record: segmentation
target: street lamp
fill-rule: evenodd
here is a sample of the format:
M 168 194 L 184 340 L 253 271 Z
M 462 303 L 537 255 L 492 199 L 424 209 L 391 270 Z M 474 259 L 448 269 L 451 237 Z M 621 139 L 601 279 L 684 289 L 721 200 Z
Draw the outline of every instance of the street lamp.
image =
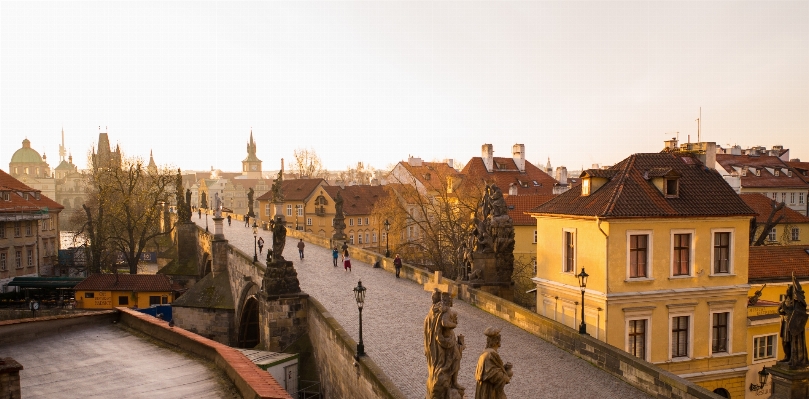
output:
M 385 256 L 389 258 L 390 256 L 389 245 L 388 247 L 389 237 L 390 224 L 387 218 L 384 223 L 384 225 L 386 232 L 386 251 Z
M 295 226 L 295 230 L 297 231 L 299 230 L 299 226 L 297 218 L 297 217 L 296 215 Z
M 581 290 L 582 297 L 581 306 L 582 304 L 581 311 L 581 323 L 579 327 L 579 334 L 587 334 L 585 320 L 584 301 L 584 297 L 587 280 L 589 276 L 585 271 L 583 267 L 580 272 L 577 276 Z
M 753 383 L 750 384 L 749 390 L 754 392 L 757 391 L 762 390 L 766 384 L 769 373 L 766 370 L 766 366 L 762 368 L 762 370 L 758 372 L 759 383 L 758 385 Z
M 253 233 L 254 237 L 254 261 L 252 262 L 258 262 L 257 253 L 256 251 L 257 247 L 257 229 L 258 227 L 254 218 L 254 222 L 252 228 Z
M 209 231 L 208 226 L 208 217 L 207 208 L 206 211 L 206 232 L 208 232 Z
M 362 312 L 363 308 L 366 289 L 367 288 L 363 287 L 360 280 L 358 282 L 358 286 L 353 289 L 359 312 L 359 342 L 357 345 L 357 351 L 356 356 L 357 360 L 360 356 L 365 356 L 363 341 L 362 336 Z

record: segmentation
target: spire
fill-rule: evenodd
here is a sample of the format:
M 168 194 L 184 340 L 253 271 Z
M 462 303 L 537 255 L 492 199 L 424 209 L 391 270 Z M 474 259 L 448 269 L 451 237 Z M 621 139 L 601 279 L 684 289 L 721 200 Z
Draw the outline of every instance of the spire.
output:
M 64 129 L 62 125 L 61 134 L 61 144 L 59 147 L 59 152 L 60 162 L 65 160 L 66 151 L 64 143 Z
M 151 171 L 156 171 L 157 169 L 157 167 L 154 161 L 153 157 L 153 153 L 151 149 L 150 150 L 150 158 L 149 162 L 147 166 L 147 169 Z

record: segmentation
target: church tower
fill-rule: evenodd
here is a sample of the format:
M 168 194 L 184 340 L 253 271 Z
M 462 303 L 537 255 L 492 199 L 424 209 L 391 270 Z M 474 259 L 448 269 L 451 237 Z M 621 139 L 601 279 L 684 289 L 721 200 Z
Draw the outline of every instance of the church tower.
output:
M 256 144 L 253 139 L 252 128 L 250 134 L 250 139 L 247 145 L 247 151 L 248 155 L 247 158 L 242 161 L 243 167 L 242 171 L 242 175 L 248 178 L 261 178 L 262 172 L 261 160 L 257 158 L 256 153 Z

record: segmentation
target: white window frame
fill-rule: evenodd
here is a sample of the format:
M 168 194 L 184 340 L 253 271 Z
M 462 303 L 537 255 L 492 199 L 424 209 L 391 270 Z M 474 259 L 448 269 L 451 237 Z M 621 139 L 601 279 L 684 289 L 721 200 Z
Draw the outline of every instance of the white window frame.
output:
M 363 224 L 363 222 L 362 217 L 358 217 L 357 220 L 357 226 L 362 226 Z
M 696 229 L 670 229 L 670 253 L 669 257 L 670 263 L 669 278 L 691 278 L 695 276 L 696 265 L 694 264 L 695 258 L 695 250 L 694 246 L 696 234 Z M 689 253 L 689 274 L 685 275 L 673 275 L 674 263 L 674 237 L 678 234 L 690 234 Z
M 711 240 L 710 255 L 711 259 L 710 268 L 710 276 L 735 276 L 735 228 L 711 228 Z M 714 267 L 715 265 L 715 243 L 716 233 L 730 233 L 729 244 L 729 258 L 728 273 L 715 273 Z
M 767 237 L 767 241 L 772 242 L 776 242 L 777 240 L 777 232 L 776 227 L 772 227 L 770 231 L 768 232 Z
M 364 243 L 363 239 L 363 235 L 361 232 L 357 234 L 358 244 L 358 245 L 362 245 Z
M 651 324 L 652 314 L 656 306 L 648 306 L 650 307 L 628 308 L 624 308 L 625 328 L 624 332 L 625 340 L 625 351 L 631 354 L 629 343 L 629 325 L 630 321 L 641 320 L 646 320 L 645 354 L 645 358 L 642 359 L 649 362 L 651 352 L 652 322 Z
M 369 239 L 370 237 L 370 236 L 368 232 L 366 232 L 365 235 L 365 240 L 366 244 L 367 244 L 371 243 Z
M 653 261 L 653 230 L 626 230 L 626 281 L 645 281 L 654 280 L 652 259 Z M 631 277 L 631 255 L 630 250 L 631 244 L 630 237 L 634 235 L 647 235 L 647 273 L 647 277 Z
M 354 219 L 352 218 L 347 219 L 349 220 L 349 226 L 354 226 Z
M 577 230 L 576 228 L 563 228 L 562 241 L 562 250 L 561 256 L 562 260 L 561 265 L 561 271 L 562 273 L 575 275 L 578 269 L 577 265 L 578 259 Z M 573 249 L 573 264 L 572 271 L 566 271 L 565 268 L 567 260 L 567 252 L 566 237 L 566 233 L 572 233 Z
M 297 204 L 295 205 L 296 211 L 296 216 L 303 216 L 303 212 L 304 208 L 302 204 Z
M 778 355 L 779 341 L 778 333 L 772 333 L 768 334 L 754 335 L 752 338 L 753 357 L 752 363 L 754 364 L 766 362 L 770 362 L 776 359 Z M 756 343 L 756 339 L 770 337 L 770 336 L 774 337 L 772 352 L 772 356 L 768 357 L 758 358 L 756 357 L 757 351 Z
M 694 317 L 696 304 L 690 304 L 681 306 L 673 305 L 666 305 L 669 307 L 668 326 L 668 343 L 667 348 L 669 361 L 685 361 L 693 359 L 694 354 L 693 350 L 694 342 Z M 673 317 L 688 316 L 689 323 L 688 326 L 688 346 L 687 348 L 688 356 L 672 358 L 672 337 Z
M 293 205 L 289 204 L 287 206 L 287 216 L 292 216 L 292 206 Z
M 791 192 L 793 193 L 790 193 L 790 204 L 793 205 L 795 204 L 795 192 Z
M 265 205 L 265 216 L 271 216 L 270 211 L 270 204 L 268 203 L 266 204 Z
M 728 329 L 727 333 L 728 337 L 727 342 L 727 352 L 717 352 L 717 356 L 727 356 L 733 354 L 732 347 L 733 349 L 733 328 L 734 306 L 736 302 L 735 300 L 728 301 L 708 302 L 709 306 L 709 319 L 708 323 L 709 327 L 708 352 L 710 356 L 714 356 L 712 345 L 713 337 L 713 315 L 716 313 L 728 313 Z
M 354 245 L 354 235 L 353 233 L 349 235 L 349 240 L 351 245 Z
M 312 219 L 311 217 L 307 217 L 306 222 L 307 226 L 312 226 Z
M 804 204 L 804 193 L 802 192 L 797 193 L 799 194 L 799 204 Z
M 790 233 L 790 237 L 792 241 L 800 241 L 800 228 L 798 227 L 792 227 Z
M 378 233 L 374 232 L 372 234 L 372 239 L 373 241 L 371 242 L 376 243 L 377 241 L 377 234 Z

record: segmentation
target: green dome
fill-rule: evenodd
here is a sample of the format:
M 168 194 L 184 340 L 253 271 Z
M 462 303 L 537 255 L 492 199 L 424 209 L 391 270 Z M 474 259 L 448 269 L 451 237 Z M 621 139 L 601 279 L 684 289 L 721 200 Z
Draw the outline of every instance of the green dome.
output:
M 43 162 L 42 158 L 38 152 L 30 147 L 30 141 L 26 139 L 22 141 L 23 147 L 17 150 L 13 155 L 11 159 L 10 163 L 41 163 Z

